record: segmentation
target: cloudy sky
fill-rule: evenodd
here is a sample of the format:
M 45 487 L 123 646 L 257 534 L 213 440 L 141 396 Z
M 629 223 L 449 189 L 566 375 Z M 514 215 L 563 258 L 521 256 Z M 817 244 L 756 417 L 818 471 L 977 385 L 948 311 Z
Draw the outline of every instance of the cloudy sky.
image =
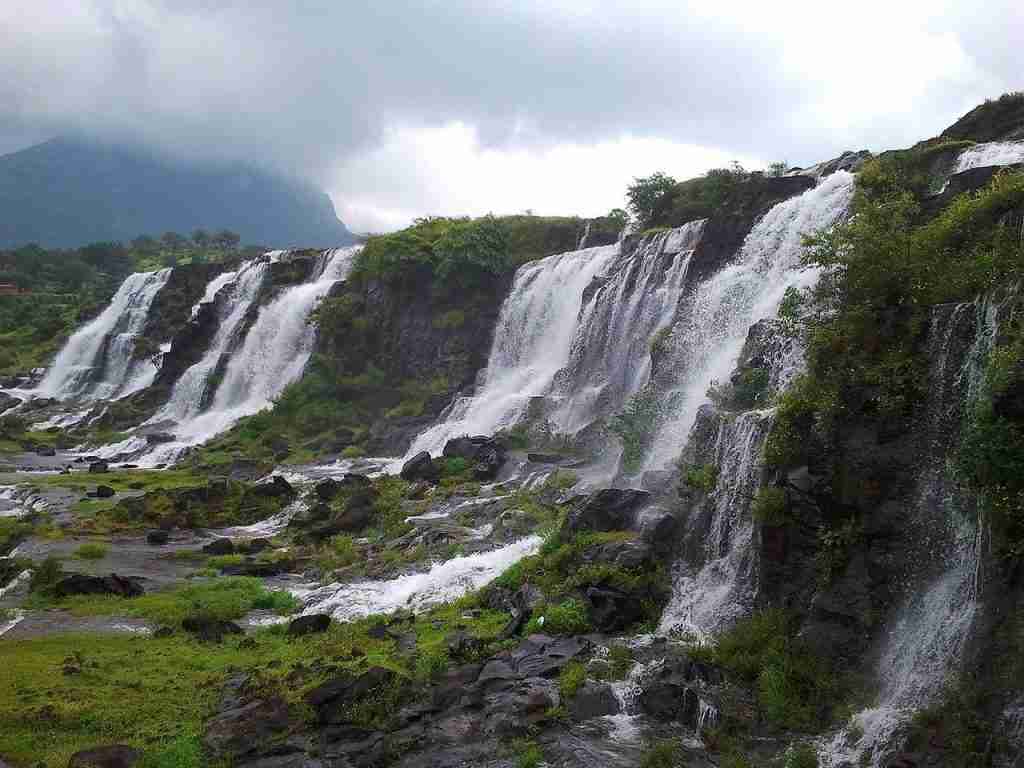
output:
M 900 147 L 936 133 L 984 98 L 1024 88 L 1024 3 L 1019 0 L 862 0 L 858 2 L 698 0 L 607 2 L 595 0 L 237 0 L 0 0 L 0 152 L 12 151 L 69 130 L 140 141 L 199 158 L 252 162 L 311 178 L 330 193 L 343 220 L 357 231 L 383 231 L 425 214 L 521 212 L 598 214 L 620 204 L 629 179 L 661 169 L 683 179 L 735 159 L 753 168 L 778 159 L 802 166 L 851 149 Z

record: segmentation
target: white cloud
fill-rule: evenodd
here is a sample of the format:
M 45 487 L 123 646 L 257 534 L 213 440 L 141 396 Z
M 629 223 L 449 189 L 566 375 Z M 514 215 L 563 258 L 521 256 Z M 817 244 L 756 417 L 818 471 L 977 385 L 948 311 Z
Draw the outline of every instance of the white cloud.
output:
M 600 215 L 615 207 L 623 207 L 625 189 L 633 178 L 662 170 L 681 179 L 701 174 L 709 168 L 725 166 L 735 160 L 751 168 L 765 167 L 764 160 L 716 149 L 676 143 L 666 140 L 626 136 L 589 145 L 562 143 L 551 146 L 502 149 L 482 145 L 477 131 L 470 125 L 456 122 L 437 128 L 392 128 L 380 148 L 358 155 L 340 167 L 329 189 L 343 220 L 355 231 L 381 231 L 403 226 L 419 215 L 472 215 L 516 213 L 529 209 L 541 215 Z

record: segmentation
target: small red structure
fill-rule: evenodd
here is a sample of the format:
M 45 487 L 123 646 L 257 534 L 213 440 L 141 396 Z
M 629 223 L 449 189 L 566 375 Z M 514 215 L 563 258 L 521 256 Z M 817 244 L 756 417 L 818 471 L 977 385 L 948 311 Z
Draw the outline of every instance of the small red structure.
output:
M 0 295 L 16 295 L 30 292 L 27 289 L 23 289 L 14 283 L 0 283 Z

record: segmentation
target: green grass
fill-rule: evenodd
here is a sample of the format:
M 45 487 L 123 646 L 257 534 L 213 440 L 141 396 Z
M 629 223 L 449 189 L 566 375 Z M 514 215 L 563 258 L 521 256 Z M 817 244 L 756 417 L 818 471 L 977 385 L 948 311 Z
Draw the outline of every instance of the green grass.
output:
M 105 558 L 107 556 L 109 548 L 107 544 L 100 542 L 88 542 L 78 547 L 74 552 L 74 556 L 79 559 L 98 560 Z
M 559 675 L 559 691 L 563 700 L 573 698 L 585 682 L 587 675 L 585 666 L 578 662 L 571 662 L 563 667 Z
M 37 596 L 29 604 L 38 607 L 57 605 L 77 616 L 93 616 L 114 615 L 135 617 L 149 620 L 160 625 L 177 626 L 188 616 L 199 615 L 220 620 L 237 620 L 251 610 L 259 608 L 272 609 L 283 614 L 294 612 L 299 606 L 298 600 L 285 592 L 273 592 L 266 589 L 259 579 L 248 577 L 225 577 L 188 585 L 171 590 L 151 593 L 129 599 L 107 596 L 84 595 L 71 597 L 56 603 Z

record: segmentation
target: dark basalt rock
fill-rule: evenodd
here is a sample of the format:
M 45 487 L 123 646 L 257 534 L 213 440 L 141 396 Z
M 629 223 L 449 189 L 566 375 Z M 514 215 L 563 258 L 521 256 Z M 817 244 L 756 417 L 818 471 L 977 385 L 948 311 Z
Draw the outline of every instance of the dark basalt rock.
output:
M 139 762 L 144 754 L 138 750 L 125 745 L 109 745 L 80 751 L 73 754 L 68 762 L 68 768 L 131 768 Z
M 47 457 L 51 457 L 56 456 L 56 451 L 54 447 L 50 446 L 41 446 L 36 449 L 36 454 L 40 456 Z
M 584 531 L 605 532 L 628 529 L 633 525 L 637 510 L 650 499 L 650 492 L 630 489 L 603 489 L 592 494 L 570 512 L 566 525 L 570 533 Z
M 144 590 L 137 580 L 112 574 L 106 577 L 91 576 L 83 574 L 72 574 L 59 581 L 54 588 L 55 597 L 63 598 L 75 595 L 111 595 L 128 598 L 143 595 Z
M 341 489 L 341 485 L 338 481 L 328 478 L 317 483 L 314 487 L 314 491 L 317 497 L 320 501 L 327 502 L 332 500 L 337 496 Z
M 147 434 L 146 437 L 147 444 L 152 445 L 163 444 L 172 442 L 176 439 L 173 434 L 166 432 L 156 432 Z
M 409 482 L 420 480 L 436 483 L 440 477 L 440 469 L 434 462 L 430 456 L 429 452 L 423 451 L 413 457 L 404 464 L 400 473 L 401 478 Z
M 262 561 L 248 558 L 242 562 L 222 567 L 220 572 L 224 575 L 235 576 L 248 576 L 262 578 L 277 576 L 287 573 L 293 568 L 294 563 L 288 560 Z
M 353 704 L 363 700 L 369 696 L 392 684 L 395 674 L 392 670 L 380 667 L 372 667 L 357 677 L 342 675 L 326 682 L 307 693 L 305 700 L 316 712 L 318 721 L 323 724 L 338 724 L 345 723 L 347 719 L 346 710 Z
M 326 614 L 314 614 L 312 615 L 300 616 L 290 622 L 287 632 L 288 636 L 295 637 L 325 632 L 329 628 L 331 621 L 331 617 Z
M 284 477 L 278 475 L 274 475 L 269 483 L 261 483 L 252 487 L 251 491 L 253 495 L 266 498 L 275 498 L 292 497 L 296 495 L 296 491 Z
M 89 468 L 88 469 L 89 473 L 105 473 L 109 471 L 109 463 L 100 459 L 89 464 Z
M 5 392 L 0 392 L 0 413 L 3 413 L 19 404 L 21 400 Z
M 527 453 L 527 460 L 533 463 L 546 464 L 559 464 L 567 460 L 567 457 L 558 454 L 536 453 Z
M 220 643 L 226 635 L 243 634 L 243 630 L 236 623 L 203 616 L 192 616 L 185 618 L 182 622 L 182 628 L 193 635 L 201 642 Z
M 446 458 L 461 458 L 473 464 L 474 478 L 481 481 L 493 480 L 497 475 L 505 461 L 507 450 L 501 441 L 487 436 L 464 436 L 449 440 L 444 447 L 442 454 Z
M 568 701 L 568 710 L 571 717 L 575 720 L 584 720 L 596 717 L 618 714 L 620 707 L 618 700 L 609 684 L 587 680 Z
M 279 753 L 269 759 L 286 756 L 294 751 L 287 749 L 281 750 L 280 736 L 292 725 L 287 703 L 279 697 L 248 699 L 243 695 L 249 678 L 239 675 L 230 679 L 218 712 L 207 725 L 202 744 L 211 757 L 232 761 L 237 765 L 239 758 L 262 754 L 267 751 Z M 261 760 L 258 765 L 274 765 Z
M 169 538 L 169 532 L 165 530 L 157 529 L 146 532 L 146 540 L 148 544 L 156 546 L 168 544 Z
M 202 551 L 208 555 L 218 556 L 234 554 L 236 550 L 234 543 L 230 539 L 224 538 L 220 538 L 202 547 Z
M 112 487 L 105 485 L 98 485 L 95 492 L 95 496 L 101 499 L 106 498 L 110 498 L 116 495 L 115 491 Z
M 643 607 L 637 596 L 608 587 L 588 587 L 585 593 L 588 606 L 588 613 L 591 623 L 599 630 L 603 632 L 613 632 L 624 629 L 643 618 Z
M 242 542 L 236 545 L 236 551 L 248 554 L 257 554 L 271 548 L 273 545 L 268 539 L 262 538 L 255 538 L 246 542 Z

